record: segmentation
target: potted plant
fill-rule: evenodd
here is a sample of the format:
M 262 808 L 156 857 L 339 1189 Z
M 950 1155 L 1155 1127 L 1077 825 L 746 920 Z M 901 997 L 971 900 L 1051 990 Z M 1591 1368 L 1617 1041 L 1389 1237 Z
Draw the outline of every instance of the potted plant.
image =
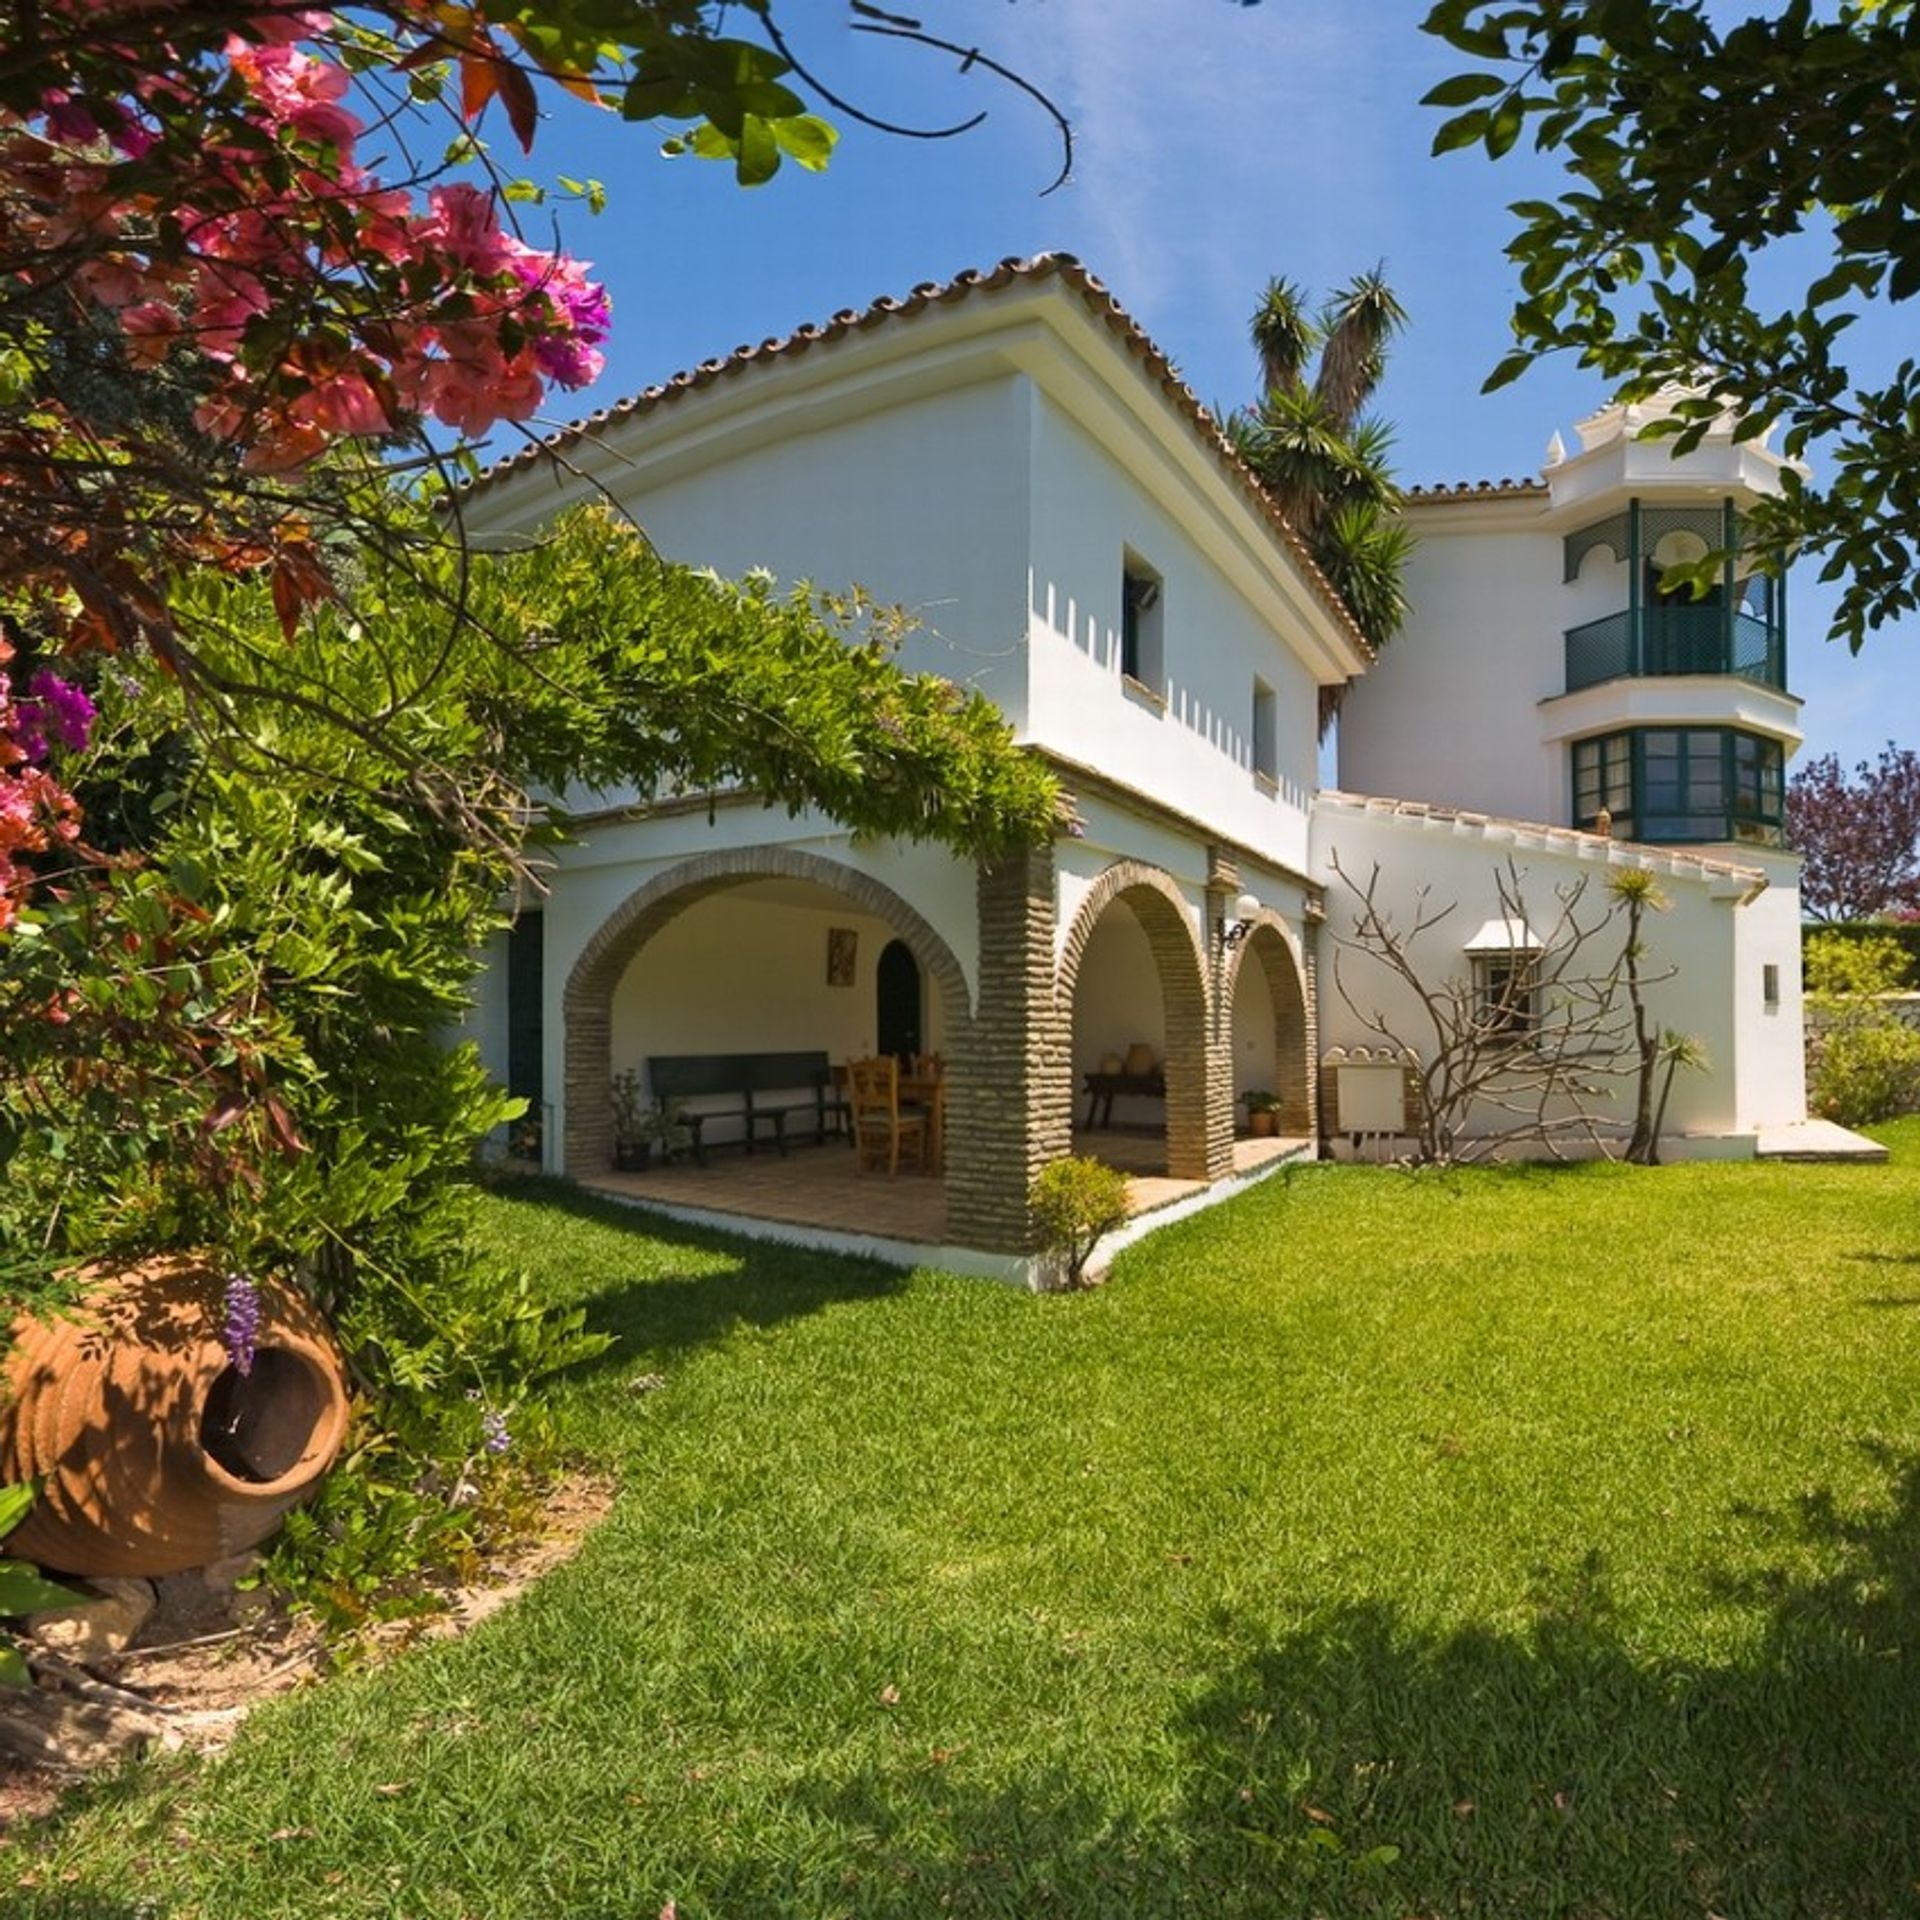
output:
M 619 1171 L 644 1171 L 648 1167 L 655 1132 L 653 1123 L 654 1117 L 642 1095 L 638 1071 L 628 1069 L 614 1075 L 611 1084 L 613 1123 L 613 1165 Z
M 1269 1090 L 1248 1090 L 1241 1095 L 1242 1102 L 1247 1107 L 1251 1134 L 1258 1137 L 1273 1136 L 1277 1130 L 1277 1117 L 1280 1104 L 1277 1096 Z
M 538 1165 L 542 1162 L 543 1144 L 542 1119 L 535 1113 L 527 1113 L 509 1126 L 507 1150 L 509 1157 Z
M 694 1139 L 693 1128 L 685 1121 L 683 1102 L 664 1096 L 656 1099 L 645 1123 L 649 1139 L 657 1145 L 663 1163 L 675 1160 L 692 1148 Z

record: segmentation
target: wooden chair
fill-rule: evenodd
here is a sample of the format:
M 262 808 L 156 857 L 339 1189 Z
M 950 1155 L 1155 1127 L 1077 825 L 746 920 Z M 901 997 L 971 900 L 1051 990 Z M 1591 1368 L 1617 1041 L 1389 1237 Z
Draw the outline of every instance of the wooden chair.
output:
M 910 1107 L 924 1110 L 929 1117 L 928 1163 L 933 1171 L 944 1171 L 944 1123 L 946 1099 L 945 1058 L 940 1052 L 915 1053 L 903 1088 Z
M 898 1062 L 891 1057 L 851 1060 L 848 1065 L 848 1093 L 855 1145 L 861 1168 L 876 1167 L 884 1160 L 888 1174 L 897 1176 L 903 1149 L 910 1149 L 916 1165 L 924 1170 L 928 1163 L 929 1143 L 928 1115 L 922 1111 L 901 1109 Z

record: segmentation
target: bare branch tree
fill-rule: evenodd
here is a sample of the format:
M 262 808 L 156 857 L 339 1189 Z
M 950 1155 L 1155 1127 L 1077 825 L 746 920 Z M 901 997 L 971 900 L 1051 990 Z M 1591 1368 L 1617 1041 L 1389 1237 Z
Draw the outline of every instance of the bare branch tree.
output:
M 1430 887 L 1421 887 L 1401 919 L 1383 899 L 1378 863 L 1362 881 L 1334 857 L 1332 865 L 1352 908 L 1351 932 L 1335 932 L 1334 983 L 1341 1000 L 1367 1031 L 1409 1061 L 1419 1092 L 1411 1124 L 1415 1158 L 1422 1164 L 1467 1164 L 1524 1144 L 1560 1158 L 1571 1145 L 1611 1153 L 1603 1105 L 1633 1083 L 1637 1123 L 1630 1158 L 1657 1158 L 1656 1070 L 1665 1059 L 1669 1089 L 1674 1068 L 1689 1056 L 1648 1018 L 1644 990 L 1673 976 L 1673 971 L 1647 972 L 1640 927 L 1646 910 L 1662 903 L 1637 869 L 1609 879 L 1605 904 L 1590 904 L 1588 877 L 1554 887 L 1552 916 L 1539 926 L 1530 919 L 1521 870 L 1510 860 L 1495 872 L 1498 906 L 1508 945 L 1479 952 L 1472 972 L 1436 974 L 1421 943 L 1456 911 L 1457 902 L 1435 905 Z M 1402 990 L 1395 995 L 1369 994 L 1354 976 L 1382 972 Z

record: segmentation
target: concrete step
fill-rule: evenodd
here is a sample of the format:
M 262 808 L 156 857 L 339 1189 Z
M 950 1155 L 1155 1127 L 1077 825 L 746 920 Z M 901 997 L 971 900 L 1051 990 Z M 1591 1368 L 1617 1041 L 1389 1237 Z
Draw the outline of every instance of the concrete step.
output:
M 1887 1149 L 1881 1144 L 1829 1121 L 1813 1119 L 1791 1125 L 1760 1129 L 1756 1136 L 1755 1158 L 1796 1163 L 1884 1163 L 1889 1157 Z

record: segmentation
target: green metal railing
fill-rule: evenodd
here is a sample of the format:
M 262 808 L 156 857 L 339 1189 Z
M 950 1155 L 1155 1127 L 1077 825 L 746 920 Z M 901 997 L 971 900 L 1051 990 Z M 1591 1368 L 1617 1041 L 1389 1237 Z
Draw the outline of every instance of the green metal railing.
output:
M 1678 604 L 1619 613 L 1565 632 L 1566 691 L 1571 692 L 1617 677 L 1724 673 L 1785 690 L 1785 636 L 1767 620 L 1724 606 Z
M 1726 674 L 1785 690 L 1785 618 L 1780 581 L 1737 577 L 1740 519 L 1731 499 L 1713 507 L 1646 507 L 1634 499 L 1625 513 L 1567 536 L 1566 576 L 1570 581 L 1593 546 L 1608 547 L 1627 567 L 1629 604 L 1626 611 L 1565 631 L 1566 690 L 1571 692 L 1612 678 L 1688 674 Z M 1670 599 L 1656 592 L 1650 556 L 1659 551 L 1664 535 L 1690 533 L 1706 546 L 1718 545 L 1725 556 L 1720 578 L 1709 600 Z

